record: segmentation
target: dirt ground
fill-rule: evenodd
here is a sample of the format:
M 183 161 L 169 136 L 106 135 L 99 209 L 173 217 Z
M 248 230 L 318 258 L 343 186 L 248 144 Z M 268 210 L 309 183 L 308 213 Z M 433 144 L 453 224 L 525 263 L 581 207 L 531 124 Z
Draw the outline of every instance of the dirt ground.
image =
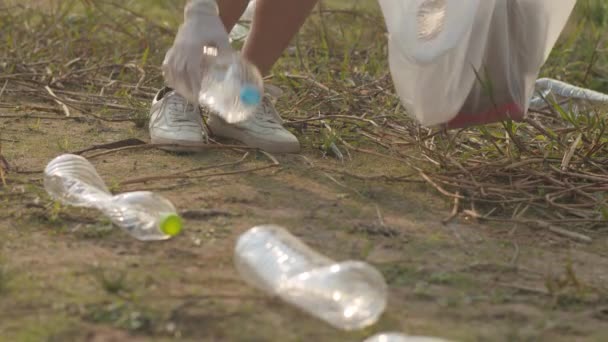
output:
M 66 15 L 75 9 L 57 10 L 50 19 L 37 12 L 23 12 L 30 22 L 15 14 L 11 25 L 0 25 L 0 32 L 16 32 L 6 46 L 7 63 L 0 62 L 0 153 L 3 176 L 0 182 L 0 341 L 361 341 L 377 332 L 390 331 L 441 337 L 455 341 L 608 341 L 608 236 L 605 226 L 583 232 L 593 240 L 588 243 L 524 225 L 479 222 L 459 215 L 445 225 L 441 222 L 452 214 L 453 203 L 428 183 L 411 176 L 412 169 L 397 159 L 346 148 L 344 140 L 357 147 L 399 155 L 420 156 L 416 143 L 404 143 L 388 131 L 376 134 L 366 120 L 406 116 L 392 93 L 378 86 L 387 84 L 385 38 L 382 25 L 368 25 L 380 19 L 345 7 L 319 9 L 318 15 L 328 21 L 312 19 L 284 56 L 270 82 L 287 89 L 287 96 L 277 104 L 304 147 L 300 155 L 274 155 L 277 163 L 261 152 L 221 148 L 180 155 L 153 149 L 136 148 L 100 155 L 101 149 L 85 152 L 113 192 L 153 190 L 169 198 L 185 217 L 185 228 L 181 235 L 164 242 L 144 243 L 133 239 L 94 211 L 62 206 L 48 198 L 42 186 L 42 170 L 49 161 L 58 155 L 127 139 L 149 140 L 144 121 L 151 98 L 162 82 L 158 66 L 174 32 L 181 6 L 157 1 L 140 15 L 141 2 L 120 2 L 89 1 L 111 12 L 89 11 L 82 17 Z M 342 332 L 248 286 L 240 279 L 233 265 L 233 247 L 238 236 L 252 226 L 270 223 L 282 225 L 318 251 L 337 260 L 364 260 L 381 270 L 390 288 L 388 308 L 378 323 L 362 331 Z M 570 49 L 600 63 L 590 69 L 566 52 L 556 54 L 545 71 L 579 80 L 591 73 L 596 86 L 607 61 L 593 49 Z M 356 124 L 303 122 L 316 115 L 354 116 Z M 65 110 L 44 88 L 48 84 L 66 103 L 70 97 L 71 117 L 65 117 Z M 175 7 L 171 23 L 148 19 L 168 10 L 164 6 Z M 207 167 L 176 180 L 161 177 L 181 171 Z M 397 142 L 385 149 L 374 137 L 384 135 Z M 336 142 L 344 156 L 343 162 L 335 159 L 331 144 Z M 40 41 L 29 33 L 49 29 Z M 122 55 L 111 51 L 122 38 Z M 109 15 L 116 21 L 106 24 L 102 20 Z M 142 181 L 143 176 L 162 179 Z M 125 122 L 107 121 L 127 117 Z
M 154 243 L 137 242 L 90 211 L 54 206 L 42 191 L 40 171 L 54 156 L 100 143 L 134 137 L 146 140 L 146 131 L 127 124 L 109 124 L 98 121 L 44 120 L 22 117 L 1 120 L 3 154 L 13 169 L 23 173 L 11 173 L 1 190 L 0 233 L 0 335 L 5 341 L 74 340 L 103 341 L 140 340 L 269 341 L 358 341 L 375 332 L 390 330 L 449 338 L 460 341 L 605 341 L 608 337 L 608 304 L 606 292 L 608 260 L 606 235 L 589 244 L 573 243 L 550 234 L 514 226 L 485 225 L 459 220 L 443 226 L 440 220 L 449 215 L 451 205 L 424 184 L 357 180 L 312 168 L 311 164 L 340 169 L 339 162 L 305 150 L 301 155 L 277 156 L 281 168 L 233 175 L 117 186 L 123 180 L 241 159 L 243 153 L 230 150 L 208 151 L 190 155 L 177 155 L 155 150 L 119 152 L 92 159 L 104 180 L 117 191 L 151 189 L 169 197 L 180 210 L 198 211 L 198 217 L 187 219 L 184 233 L 169 241 Z M 390 286 L 389 306 L 379 323 L 362 332 L 343 333 L 245 285 L 235 272 L 232 261 L 233 246 L 238 235 L 254 225 L 267 223 L 282 224 L 316 249 L 338 260 L 355 259 L 368 261 L 381 270 Z M 372 174 L 380 167 L 398 173 L 400 166 L 357 154 L 347 166 L 351 173 Z M 248 156 L 243 165 L 221 168 L 225 172 L 267 165 L 264 154 Z

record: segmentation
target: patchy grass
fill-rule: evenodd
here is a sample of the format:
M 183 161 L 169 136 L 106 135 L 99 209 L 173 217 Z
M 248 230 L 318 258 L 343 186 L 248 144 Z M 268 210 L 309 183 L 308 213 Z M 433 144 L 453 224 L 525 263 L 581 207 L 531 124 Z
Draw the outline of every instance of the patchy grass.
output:
M 2 263 L 2 260 L 0 260 L 0 296 L 6 295 L 8 293 L 10 280 L 11 280 L 11 275 L 9 271 L 6 266 Z
M 67 1 L 0 1 L 0 176 L 0 335 L 12 341 L 105 339 L 164 340 L 357 341 L 379 331 L 397 330 L 413 334 L 441 336 L 461 341 L 564 340 L 606 341 L 607 255 L 606 157 L 608 150 L 605 107 L 576 115 L 569 104 L 551 104 L 522 123 L 508 122 L 450 132 L 421 128 L 406 115 L 393 91 L 386 59 L 387 50 L 384 24 L 374 1 L 325 1 L 317 8 L 267 80 L 286 91 L 277 106 L 303 146 L 302 156 L 276 156 L 277 164 L 261 153 L 243 154 L 228 148 L 181 156 L 150 149 L 116 150 L 94 157 L 99 150 L 85 152 L 113 191 L 154 190 L 170 198 L 180 209 L 209 214 L 188 217 L 184 233 L 167 242 L 144 244 L 133 240 L 95 212 L 62 206 L 49 199 L 42 187 L 41 172 L 47 162 L 58 154 L 134 138 L 147 141 L 147 115 L 152 97 L 163 84 L 159 66 L 179 24 L 184 1 Z M 285 225 L 311 246 L 336 259 L 363 259 L 378 267 L 391 287 L 390 307 L 377 325 L 359 332 L 343 333 L 245 285 L 232 268 L 232 250 L 236 237 L 252 225 L 270 222 Z M 541 74 L 607 92 L 606 6 L 603 0 L 580 0 L 574 15 Z M 142 177 L 159 176 L 192 169 L 181 178 L 141 182 Z
M 97 281 L 100 285 L 108 294 L 119 295 L 129 291 L 126 283 L 126 279 L 127 275 L 125 271 L 119 270 L 111 272 L 111 271 L 96 268 L 92 270 L 92 274 Z

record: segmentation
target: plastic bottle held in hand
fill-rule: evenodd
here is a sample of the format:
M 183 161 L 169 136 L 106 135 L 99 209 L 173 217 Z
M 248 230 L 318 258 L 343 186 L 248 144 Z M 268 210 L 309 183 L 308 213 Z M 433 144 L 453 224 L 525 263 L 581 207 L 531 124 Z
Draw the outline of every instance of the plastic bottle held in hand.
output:
M 378 271 L 366 263 L 357 261 L 349 261 L 337 263 L 311 249 L 283 228 L 273 225 L 256 226 L 245 233 L 238 240 L 235 251 L 236 268 L 246 282 L 270 294 L 275 295 L 310 314 L 322 319 L 337 328 L 348 330 L 364 328 L 376 322 L 385 309 L 387 298 L 387 287 L 383 277 Z
M 203 51 L 202 73 L 203 77 L 199 94 L 199 103 L 209 108 L 218 114 L 228 123 L 234 123 L 246 120 L 261 103 L 264 91 L 262 75 L 254 65 L 247 61 L 237 52 L 223 54 L 219 54 L 217 48 L 209 46 L 204 46 Z
M 434 337 L 414 336 L 410 336 L 395 332 L 384 333 L 378 334 L 366 339 L 364 342 L 448 342 L 450 341 Z
M 182 221 L 171 202 L 164 198 L 151 192 L 141 191 L 125 193 L 113 196 L 90 162 L 78 155 L 64 154 L 51 161 L 44 170 L 44 186 L 51 197 L 67 205 L 97 209 L 110 218 L 112 222 L 123 229 L 137 239 L 146 241 L 155 240 L 166 240 L 178 234 L 182 227 Z

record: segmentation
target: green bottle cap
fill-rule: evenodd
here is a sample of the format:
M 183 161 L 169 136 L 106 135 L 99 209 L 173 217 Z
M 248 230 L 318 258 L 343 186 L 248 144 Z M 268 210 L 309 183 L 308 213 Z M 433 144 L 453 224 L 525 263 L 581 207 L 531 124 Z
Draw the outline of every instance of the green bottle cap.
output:
M 183 226 L 183 222 L 181 217 L 176 214 L 173 213 L 165 215 L 161 220 L 160 223 L 160 230 L 165 234 L 172 237 L 178 235 L 181 231 Z

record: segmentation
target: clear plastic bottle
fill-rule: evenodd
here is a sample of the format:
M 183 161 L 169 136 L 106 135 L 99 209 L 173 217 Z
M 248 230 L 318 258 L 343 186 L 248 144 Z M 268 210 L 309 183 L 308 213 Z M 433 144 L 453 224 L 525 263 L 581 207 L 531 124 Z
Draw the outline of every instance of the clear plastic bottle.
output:
M 547 78 L 541 78 L 536 81 L 535 86 L 535 92 L 530 101 L 530 108 L 539 108 L 547 105 L 545 99 L 551 99 L 555 101 L 567 100 L 577 102 L 579 105 L 586 102 L 589 103 L 608 103 L 608 95 L 591 90 L 575 86 L 558 80 Z
M 178 234 L 182 228 L 182 221 L 175 208 L 170 201 L 154 193 L 145 191 L 130 192 L 113 196 L 90 162 L 81 156 L 69 154 L 64 154 L 52 160 L 44 170 L 44 186 L 51 197 L 65 204 L 74 206 L 92 208 L 99 210 L 109 217 L 113 223 L 120 227 L 137 239 L 145 241 L 156 240 L 166 240 Z
M 349 261 L 337 263 L 313 250 L 283 228 L 275 225 L 256 226 L 240 236 L 235 249 L 235 263 L 238 271 L 246 282 L 270 294 L 275 295 L 286 301 L 340 329 L 351 330 L 363 328 L 375 323 L 385 309 L 387 298 L 387 286 L 382 275 L 375 269 L 366 263 L 357 261 Z
M 246 60 L 237 52 L 226 54 L 218 54 L 218 48 L 207 46 L 203 48 L 203 78 L 199 95 L 199 103 L 214 111 L 230 124 L 246 120 L 261 103 L 264 92 L 263 79 L 258 69 L 252 64 Z
M 387 333 L 383 333 L 375 335 L 365 340 L 364 342 L 450 342 L 443 339 L 432 337 L 414 336 L 410 336 L 395 332 L 389 332 Z

